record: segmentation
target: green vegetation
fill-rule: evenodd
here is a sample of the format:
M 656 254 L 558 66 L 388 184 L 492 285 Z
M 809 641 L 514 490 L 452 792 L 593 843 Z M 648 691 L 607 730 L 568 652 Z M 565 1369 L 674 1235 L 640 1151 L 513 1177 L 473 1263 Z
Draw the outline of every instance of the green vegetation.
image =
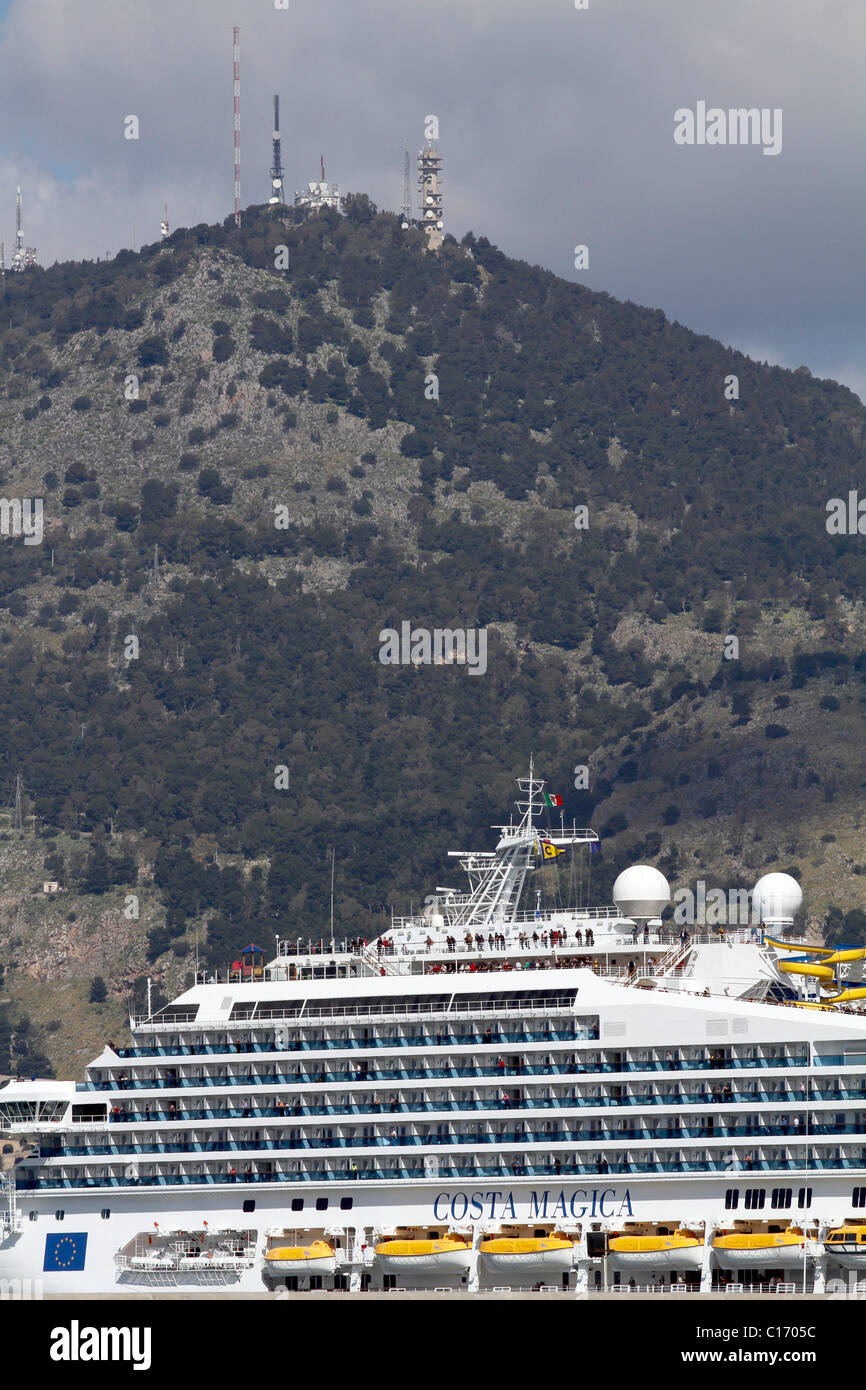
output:
M 866 887 L 851 866 L 864 764 L 861 714 L 866 696 L 866 550 L 860 537 L 827 536 L 825 503 L 862 483 L 865 410 L 845 388 L 754 362 L 663 318 L 510 259 L 475 234 L 427 255 L 422 238 L 356 195 L 343 216 L 251 210 L 242 224 L 184 229 L 139 253 L 7 277 L 0 292 L 0 377 L 4 495 L 31 495 L 41 478 L 51 530 L 40 547 L 0 540 L 0 787 L 25 768 L 30 810 L 48 835 L 83 837 L 79 863 L 49 848 L 43 869 L 65 886 L 82 921 L 146 881 L 155 897 L 147 918 L 121 920 L 138 954 L 130 970 L 164 975 L 188 955 L 194 930 L 207 966 L 224 965 L 251 937 L 269 948 L 275 933 L 321 936 L 329 918 L 327 847 L 335 846 L 340 929 L 369 935 L 437 880 L 453 844 L 485 843 L 532 751 L 570 817 L 600 826 L 607 843 L 593 869 L 592 898 L 605 898 L 616 871 L 641 852 L 687 882 L 709 864 L 749 885 L 764 863 L 804 854 L 804 885 L 824 905 L 849 893 L 866 905 Z M 390 667 L 378 663 L 379 631 L 406 620 L 425 627 L 487 627 L 488 673 L 474 680 L 458 667 Z M 273 271 L 275 245 L 290 246 L 291 273 Z M 590 790 L 575 790 L 574 767 L 591 767 Z M 740 377 L 736 406 L 723 397 L 728 374 Z M 835 843 L 810 826 L 832 814 Z M 726 635 L 739 638 L 739 659 L 725 659 Z M 138 400 L 123 394 L 130 373 L 140 378 Z M 290 791 L 274 786 L 281 765 L 290 767 Z M 588 508 L 588 526 L 575 528 L 575 507 Z

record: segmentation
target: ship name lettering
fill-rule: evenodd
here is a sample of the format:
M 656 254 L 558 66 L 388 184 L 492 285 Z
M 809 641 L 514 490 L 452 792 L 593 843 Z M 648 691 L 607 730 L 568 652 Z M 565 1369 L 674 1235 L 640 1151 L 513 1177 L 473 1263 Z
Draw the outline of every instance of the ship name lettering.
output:
M 563 1188 L 557 1192 L 532 1190 L 528 1195 L 528 1220 L 562 1219 L 605 1218 L 635 1215 L 629 1188 L 621 1196 L 615 1188 L 600 1189 L 575 1189 L 569 1196 Z M 439 1193 L 433 1202 L 433 1216 L 435 1221 L 474 1219 L 518 1219 L 513 1191 L 492 1190 L 486 1191 Z

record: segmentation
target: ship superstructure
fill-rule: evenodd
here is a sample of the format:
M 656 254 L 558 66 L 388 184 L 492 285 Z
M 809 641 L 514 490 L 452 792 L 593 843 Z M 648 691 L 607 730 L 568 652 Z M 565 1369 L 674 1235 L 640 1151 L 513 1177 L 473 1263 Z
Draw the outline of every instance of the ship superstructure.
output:
M 470 884 L 464 895 L 441 888 L 419 916 L 398 920 L 376 941 L 314 947 L 283 939 L 270 963 L 252 946 L 225 978 L 203 977 L 170 1005 L 132 1021 L 130 1046 L 106 1046 L 81 1081 L 13 1081 L 0 1090 L 0 1126 L 24 1146 L 4 1173 L 0 1222 L 0 1278 L 42 1278 L 49 1292 L 312 1288 L 533 1288 L 540 1285 L 582 1293 L 634 1284 L 712 1290 L 733 1282 L 758 1288 L 775 1279 L 820 1291 L 842 1270 L 866 1268 L 866 1028 L 861 1014 L 797 1007 L 774 947 L 754 928 L 689 934 L 663 925 L 663 876 L 644 865 L 620 875 L 612 907 L 520 910 L 528 874 L 553 851 L 591 852 L 594 832 L 541 823 L 551 799 L 532 771 L 492 853 L 457 852 Z

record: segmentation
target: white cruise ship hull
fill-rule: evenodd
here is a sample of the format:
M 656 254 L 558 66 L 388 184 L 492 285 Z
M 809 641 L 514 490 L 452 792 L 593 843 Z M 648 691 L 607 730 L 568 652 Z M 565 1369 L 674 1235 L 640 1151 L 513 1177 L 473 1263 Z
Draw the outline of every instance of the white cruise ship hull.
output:
M 46 1294 L 74 1295 L 163 1288 L 183 1293 L 219 1286 L 229 1291 L 266 1293 L 283 1278 L 324 1273 L 309 1260 L 285 1273 L 266 1275 L 265 1256 L 275 1224 L 288 1225 L 295 1186 L 265 1195 L 242 1186 L 222 1194 L 202 1192 L 191 1204 L 173 1200 L 157 1206 L 154 1192 L 20 1196 L 21 1231 L 0 1246 L 0 1280 L 39 1279 Z M 504 1282 L 529 1288 L 538 1279 L 539 1265 L 523 1263 L 521 1256 L 484 1257 L 477 1249 L 434 1257 L 374 1257 L 375 1232 L 402 1224 L 422 1226 L 475 1205 L 485 1237 L 500 1226 L 543 1221 L 552 1231 L 566 1225 L 577 1245 L 558 1272 L 574 1268 L 592 1290 L 602 1277 L 603 1261 L 586 1256 L 585 1233 L 602 1223 L 621 1231 L 623 1221 L 708 1223 L 708 1231 L 724 1223 L 726 1189 L 747 1176 L 713 1178 L 697 1175 L 670 1179 L 620 1179 L 545 1186 L 537 1180 L 488 1183 L 475 1190 L 413 1183 L 376 1190 L 372 1183 L 304 1187 L 305 1207 L 315 1210 L 315 1200 L 329 1199 L 329 1212 L 350 1196 L 354 1206 L 345 1216 L 343 1250 L 335 1262 L 337 1274 L 366 1276 L 369 1289 L 381 1288 L 384 1275 L 397 1276 L 399 1287 L 448 1282 L 462 1288 L 465 1277 L 480 1289 Z M 243 1227 L 256 1231 L 256 1244 L 247 1262 L 224 1268 L 205 1269 L 199 1261 L 182 1262 L 182 1268 L 117 1268 L 118 1253 L 139 1233 L 154 1227 L 201 1228 L 204 1219 L 213 1231 Z M 693 1251 L 610 1255 L 609 1270 L 642 1276 L 703 1267 L 708 1271 L 729 1267 L 720 1253 L 700 1245 Z M 807 1174 L 813 1195 L 810 1220 L 831 1224 L 851 1202 L 851 1179 L 838 1174 Z M 82 1268 L 46 1270 L 46 1236 L 87 1236 Z M 835 1252 L 825 1260 L 828 1278 L 841 1268 L 863 1268 L 864 1259 Z M 753 1267 L 797 1267 L 803 1260 L 766 1250 Z M 244 1214 L 240 1208 L 249 1191 L 256 1202 L 255 1214 Z M 473 1223 L 463 1223 L 466 1237 L 474 1236 Z M 796 1184 L 806 1177 L 792 1173 L 789 1180 Z

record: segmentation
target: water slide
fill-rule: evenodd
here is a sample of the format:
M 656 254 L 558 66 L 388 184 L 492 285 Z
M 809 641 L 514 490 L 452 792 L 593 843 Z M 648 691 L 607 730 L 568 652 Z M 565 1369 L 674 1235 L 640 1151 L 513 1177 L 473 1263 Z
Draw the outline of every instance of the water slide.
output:
M 825 993 L 822 1003 L 805 1003 L 801 1006 L 819 1008 L 866 999 L 866 987 L 851 987 L 836 978 L 835 966 L 866 959 L 866 947 L 841 943 L 836 947 L 813 947 L 803 943 L 788 943 L 767 938 L 767 943 L 778 951 L 804 950 L 807 954 L 776 962 L 782 974 L 805 976 L 823 981 L 829 980 L 838 992 L 834 994 Z M 821 988 L 826 991 L 830 986 L 822 983 Z

